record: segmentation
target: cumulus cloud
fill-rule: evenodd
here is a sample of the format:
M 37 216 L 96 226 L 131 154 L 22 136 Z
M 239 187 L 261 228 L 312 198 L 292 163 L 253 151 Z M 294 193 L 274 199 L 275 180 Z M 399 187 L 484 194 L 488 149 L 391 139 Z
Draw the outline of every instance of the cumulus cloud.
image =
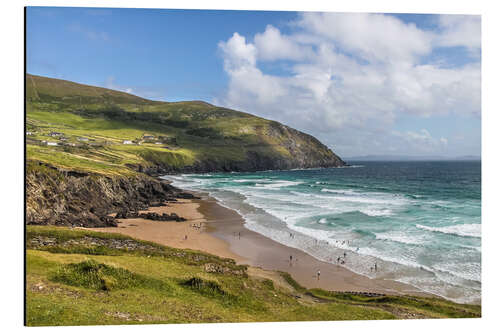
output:
M 463 46 L 474 52 L 481 47 L 481 18 L 477 15 L 439 15 L 439 24 L 443 31 L 435 37 L 435 44 L 442 46 Z
M 225 70 L 229 72 L 238 71 L 254 67 L 256 63 L 256 56 L 257 50 L 255 46 L 249 42 L 247 45 L 245 37 L 241 36 L 236 31 L 231 38 L 226 42 L 219 42 L 219 48 L 224 52 L 224 66 Z
M 224 68 L 229 77 L 229 85 L 226 94 L 218 99 L 217 103 L 283 122 L 289 125 L 317 136 L 326 143 L 347 152 L 357 147 L 389 148 L 396 138 L 401 143 L 392 150 L 404 150 L 410 147 L 424 146 L 430 149 L 443 149 L 447 144 L 447 138 L 433 138 L 426 130 L 402 132 L 394 131 L 393 126 L 396 120 L 403 115 L 430 117 L 437 115 L 480 116 L 480 62 L 474 62 L 458 67 L 425 62 L 421 60 L 431 54 L 435 48 L 462 46 L 472 50 L 480 49 L 480 33 L 476 16 L 462 19 L 455 17 L 441 16 L 438 21 L 440 28 L 432 31 L 419 29 L 415 24 L 406 23 L 392 16 L 375 14 L 302 13 L 292 24 L 294 33 L 284 34 L 276 27 L 268 25 L 263 32 L 248 40 L 236 32 L 228 40 L 218 43 L 224 59 Z M 278 64 L 287 60 L 288 70 L 279 75 L 264 73 L 262 65 L 266 63 Z
M 299 44 L 297 40 L 294 40 L 288 36 L 282 35 L 280 31 L 272 25 L 268 25 L 263 33 L 256 34 L 254 38 L 255 45 L 260 59 L 265 60 L 289 59 L 296 60 L 303 60 L 313 55 L 312 49 L 309 45 Z
M 348 51 L 355 52 L 365 60 L 370 62 L 379 61 L 389 62 L 400 61 L 411 61 L 416 56 L 428 53 L 430 48 L 431 35 L 419 29 L 413 24 L 406 24 L 394 17 L 380 14 L 346 13 L 304 13 L 297 24 L 310 33 L 324 37 L 337 43 Z

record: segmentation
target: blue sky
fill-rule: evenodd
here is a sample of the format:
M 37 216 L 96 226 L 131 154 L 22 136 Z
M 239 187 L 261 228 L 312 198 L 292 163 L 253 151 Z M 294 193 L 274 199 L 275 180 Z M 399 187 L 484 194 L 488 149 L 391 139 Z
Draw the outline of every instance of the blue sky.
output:
M 168 101 L 189 100 L 203 100 L 279 121 L 315 136 L 342 156 L 373 154 L 430 155 L 456 156 L 481 154 L 480 17 L 448 15 L 405 15 L 232 11 L 29 7 L 27 11 L 27 68 L 29 73 L 58 78 L 125 91 L 151 99 Z
M 268 24 L 283 26 L 297 14 L 290 12 L 222 11 L 184 10 L 69 8 L 31 7 L 28 11 L 27 18 L 28 72 L 101 86 L 109 83 L 110 77 L 116 86 L 135 87 L 134 92 L 147 97 L 167 101 L 200 99 L 210 101 L 224 90 L 228 79 L 223 70 L 223 60 L 218 53 L 218 43 L 230 37 L 236 31 L 250 36 L 258 32 Z

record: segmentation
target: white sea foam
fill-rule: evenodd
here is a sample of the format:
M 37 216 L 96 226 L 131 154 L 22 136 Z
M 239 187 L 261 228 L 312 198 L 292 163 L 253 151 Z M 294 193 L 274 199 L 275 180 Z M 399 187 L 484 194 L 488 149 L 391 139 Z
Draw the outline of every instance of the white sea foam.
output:
M 394 241 L 392 242 L 397 242 L 410 245 L 421 245 L 425 243 L 426 241 L 425 237 L 421 235 L 416 235 L 403 232 L 393 231 L 389 231 L 387 232 L 379 233 L 375 233 L 376 237 L 376 239 Z
M 320 192 L 327 192 L 331 193 L 344 194 L 351 195 L 357 192 L 353 191 L 354 190 L 344 190 L 330 189 L 324 188 L 320 190 L 322 191 Z
M 323 224 L 324 224 L 328 223 L 326 218 L 322 218 L 318 220 L 318 223 Z
M 380 216 L 390 216 L 394 214 L 394 213 L 392 210 L 384 208 L 374 209 L 376 208 L 371 209 L 367 208 L 365 209 L 360 209 L 359 211 L 364 214 L 366 215 L 375 217 Z
M 303 182 L 293 181 L 279 180 L 275 180 L 270 182 L 264 183 L 260 182 L 255 185 L 258 187 L 269 189 L 278 190 L 283 187 L 287 187 L 292 186 L 303 184 Z
M 348 202 L 368 204 L 372 204 L 393 205 L 401 205 L 406 203 L 407 201 L 403 199 L 399 199 L 390 197 L 386 198 L 378 198 L 362 196 L 332 196 L 331 198 L 338 201 L 343 201 Z
M 480 278 L 481 270 L 480 263 L 476 262 L 476 263 L 467 262 L 461 263 L 454 262 L 452 263 L 444 263 L 434 264 L 433 267 L 439 275 L 439 272 L 447 273 L 460 278 L 467 280 L 473 281 L 480 282 Z M 453 280 L 449 282 L 454 282 Z
M 443 227 L 433 227 L 417 224 L 416 226 L 417 228 L 429 231 L 450 234 L 454 234 L 459 236 L 468 237 L 472 237 L 481 238 L 481 224 L 462 224 Z

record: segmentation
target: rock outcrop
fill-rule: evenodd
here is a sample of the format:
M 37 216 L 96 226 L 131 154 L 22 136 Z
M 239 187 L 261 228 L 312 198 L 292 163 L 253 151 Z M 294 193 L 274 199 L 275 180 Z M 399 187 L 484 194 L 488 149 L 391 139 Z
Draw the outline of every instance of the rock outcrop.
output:
M 108 215 L 113 212 L 146 210 L 149 206 L 158 205 L 165 201 L 174 201 L 178 198 L 192 197 L 191 193 L 185 193 L 164 181 L 140 174 L 132 177 L 120 176 L 115 177 L 60 170 L 44 163 L 30 161 L 27 166 L 26 183 L 26 224 L 73 226 L 96 227 L 118 226 L 114 217 Z M 180 217 L 171 216 L 165 217 L 158 214 L 158 220 L 180 220 Z

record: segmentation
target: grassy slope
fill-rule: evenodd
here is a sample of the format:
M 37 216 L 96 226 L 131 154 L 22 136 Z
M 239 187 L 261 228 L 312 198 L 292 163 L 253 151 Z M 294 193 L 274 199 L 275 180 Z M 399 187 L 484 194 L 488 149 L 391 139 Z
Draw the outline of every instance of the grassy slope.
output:
M 217 165 L 244 161 L 248 150 L 256 151 L 272 158 L 290 158 L 290 152 L 282 146 L 285 138 L 279 135 L 269 135 L 270 128 L 278 124 L 273 122 L 241 112 L 218 107 L 202 102 L 184 102 L 172 103 L 151 101 L 118 91 L 82 85 L 66 81 L 27 75 L 27 129 L 35 134 L 28 137 L 28 158 L 47 162 L 63 168 L 104 173 L 121 173 L 125 164 L 140 164 L 145 166 L 164 163 L 177 169 L 192 165 L 198 161 L 212 161 Z M 52 131 L 64 133 L 69 142 L 83 144 L 76 139 L 82 136 L 91 139 L 96 146 L 87 145 L 83 148 L 69 147 L 53 147 L 37 144 L 41 140 L 56 142 L 59 141 L 46 135 Z M 175 137 L 177 144 L 156 145 L 152 142 L 139 145 L 124 145 L 122 140 L 134 140 L 146 133 L 156 136 Z M 327 149 L 316 145 L 313 139 L 300 137 L 297 141 L 301 148 L 314 147 L 324 156 L 330 154 Z
M 245 266 L 238 266 L 233 261 L 195 251 L 174 249 L 148 242 L 139 241 L 120 235 L 62 228 L 28 226 L 27 275 L 27 322 L 29 326 L 48 325 L 76 325 L 154 323 L 221 322 L 379 319 L 414 318 L 479 317 L 482 310 L 479 306 L 461 305 L 438 299 L 393 296 L 389 297 L 364 297 L 340 293 L 332 293 L 321 290 L 305 290 L 284 273 L 285 280 L 276 273 L 273 280 L 230 274 L 207 273 L 204 269 L 206 263 L 214 263 L 232 270 L 243 270 Z M 88 237 L 105 241 L 129 241 L 147 248 L 128 250 L 100 245 L 92 245 Z M 53 246 L 35 248 L 31 240 L 37 237 L 52 240 Z M 87 239 L 87 243 L 77 243 Z M 283 282 L 288 288 L 282 288 Z

